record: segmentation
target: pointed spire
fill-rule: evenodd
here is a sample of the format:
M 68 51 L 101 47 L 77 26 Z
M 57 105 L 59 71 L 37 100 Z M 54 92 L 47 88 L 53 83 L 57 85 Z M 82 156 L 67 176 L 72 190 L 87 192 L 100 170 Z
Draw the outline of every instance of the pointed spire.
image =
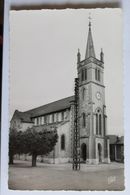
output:
M 103 49 L 101 47 L 100 57 L 100 61 L 104 63 L 104 56 Z
M 89 28 L 88 37 L 86 50 L 85 59 L 89 58 L 90 57 L 94 57 L 95 58 L 96 57 L 95 54 L 93 41 L 92 37 L 91 26 L 91 18 L 89 14 Z
M 81 56 L 79 48 L 78 47 L 77 59 L 77 63 L 80 63 L 80 60 Z

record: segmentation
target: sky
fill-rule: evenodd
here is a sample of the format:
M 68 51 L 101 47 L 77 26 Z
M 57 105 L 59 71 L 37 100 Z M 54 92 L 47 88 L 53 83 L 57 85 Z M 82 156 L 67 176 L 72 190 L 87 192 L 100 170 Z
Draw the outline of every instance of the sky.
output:
M 112 134 L 123 135 L 123 72 L 122 27 L 122 13 L 120 9 L 93 9 L 89 10 L 85 9 L 48 10 L 10 11 L 10 91 L 10 119 L 15 109 L 20 111 L 24 111 L 70 96 L 74 94 L 74 78 L 77 77 L 77 51 L 80 47 L 81 59 L 84 60 L 87 41 L 88 29 L 88 19 L 89 13 L 91 13 L 92 33 L 96 57 L 99 58 L 101 48 L 103 48 L 104 54 L 104 77 L 105 89 L 106 105 L 108 120 L 108 134 Z

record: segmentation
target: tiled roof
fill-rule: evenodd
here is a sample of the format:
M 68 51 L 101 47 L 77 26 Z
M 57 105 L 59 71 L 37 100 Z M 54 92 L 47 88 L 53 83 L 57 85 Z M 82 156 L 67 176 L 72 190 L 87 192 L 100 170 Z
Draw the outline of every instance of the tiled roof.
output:
M 62 99 L 59 100 L 45 105 L 29 110 L 23 113 L 31 114 L 30 115 L 31 117 L 35 117 L 51 113 L 56 112 L 62 110 L 63 110 L 70 107 L 70 102 L 74 100 L 74 96 L 72 96 Z
M 44 115 L 51 113 L 60 111 L 70 107 L 70 102 L 74 100 L 74 96 L 71 96 L 63 99 L 57 100 L 59 101 L 52 102 L 48 104 L 32 109 L 24 112 L 19 112 L 21 111 L 16 110 L 13 116 L 13 117 L 16 116 L 22 120 L 22 122 L 32 122 L 31 118 L 39 116 Z

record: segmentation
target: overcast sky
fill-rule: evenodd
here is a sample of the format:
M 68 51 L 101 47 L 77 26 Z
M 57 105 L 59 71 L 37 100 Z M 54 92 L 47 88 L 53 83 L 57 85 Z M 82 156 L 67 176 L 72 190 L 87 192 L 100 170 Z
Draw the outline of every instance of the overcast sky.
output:
M 56 100 L 73 95 L 74 87 L 74 79 L 77 75 L 76 65 L 78 48 L 80 48 L 81 54 L 81 58 L 84 59 L 88 32 L 88 20 L 89 12 L 91 12 L 92 22 L 92 32 L 96 56 L 99 60 L 100 49 L 103 48 L 105 61 L 104 77 L 106 89 L 105 93 L 106 97 L 106 104 L 108 120 L 108 134 L 116 134 L 123 135 L 123 78 L 122 49 L 122 13 L 120 9 L 99 9 L 91 10 L 81 9 L 77 10 L 67 9 L 65 10 L 49 10 L 27 11 L 11 11 L 10 14 L 10 117 L 11 117 L 15 109 L 22 111 L 37 107 Z

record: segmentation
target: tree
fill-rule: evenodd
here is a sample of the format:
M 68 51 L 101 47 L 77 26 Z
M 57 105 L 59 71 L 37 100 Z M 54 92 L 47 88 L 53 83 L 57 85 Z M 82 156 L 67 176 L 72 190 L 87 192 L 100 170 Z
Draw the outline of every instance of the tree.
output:
M 9 164 L 13 164 L 14 155 L 17 154 L 23 153 L 24 149 L 23 148 L 22 139 L 23 141 L 23 135 L 22 131 L 18 131 L 15 129 L 10 129 L 9 138 Z
M 35 167 L 36 165 L 36 160 L 38 155 L 43 155 L 47 154 L 52 151 L 56 143 L 58 138 L 56 130 L 50 130 L 52 131 L 44 130 L 38 131 L 34 128 L 36 127 L 31 127 L 33 128 L 28 128 L 24 133 L 23 131 L 24 143 L 24 150 L 30 154 L 31 156 L 32 154 L 32 166 Z

